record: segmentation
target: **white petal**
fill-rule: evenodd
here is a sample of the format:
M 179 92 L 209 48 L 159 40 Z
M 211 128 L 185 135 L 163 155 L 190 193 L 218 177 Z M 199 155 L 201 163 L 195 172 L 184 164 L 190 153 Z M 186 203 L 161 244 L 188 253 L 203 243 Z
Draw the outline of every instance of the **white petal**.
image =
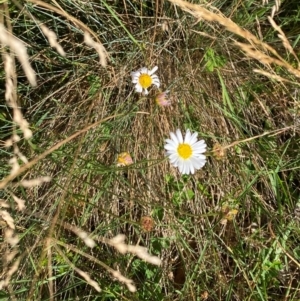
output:
M 206 161 L 202 159 L 197 158 L 193 158 L 192 156 L 191 161 L 195 169 L 199 169 L 203 167 L 205 165 Z
M 198 154 L 192 157 L 202 160 L 206 160 L 206 156 L 201 154 Z
M 177 150 L 178 145 L 179 144 L 174 141 L 170 139 L 166 139 L 165 142 L 166 140 L 166 144 L 169 144 L 173 146 L 175 150 L 176 148 Z
M 193 174 L 195 173 L 195 169 L 191 161 L 190 168 L 190 173 Z
M 195 170 L 195 169 L 191 161 L 189 159 L 189 168 L 190 174 L 194 174 Z
M 184 170 L 184 174 L 189 174 L 190 172 L 190 167 L 189 162 L 187 159 L 184 164 L 185 168 Z
M 196 148 L 192 147 L 193 153 L 194 156 L 198 156 L 196 155 L 202 154 L 206 152 L 206 148 Z
M 185 170 L 184 169 L 184 162 L 180 160 L 178 162 L 178 168 L 181 174 L 182 173 L 183 174 Z
M 143 87 L 142 89 L 141 85 L 137 84 L 135 87 L 136 92 L 141 93 L 142 93 Z
M 182 163 L 181 168 L 180 166 L 179 170 L 181 174 L 186 174 L 185 168 L 185 164 Z
M 206 150 L 206 145 L 199 145 L 195 144 L 191 146 L 193 147 L 192 148 L 194 152 L 200 153 L 204 153 Z
M 183 139 L 181 131 L 178 129 L 176 131 L 176 135 L 178 139 L 179 143 L 183 143 Z
M 179 165 L 178 161 L 173 161 L 175 162 L 169 162 L 173 165 L 171 166 L 178 168 L 178 163 Z
M 139 72 L 142 74 L 148 74 L 148 69 L 145 67 L 143 67 L 139 69 Z
M 170 134 L 172 140 L 178 145 L 180 142 L 179 142 L 177 137 L 172 131 Z
M 198 145 L 201 146 L 205 146 L 206 148 L 206 144 L 204 140 L 199 140 L 201 141 L 198 141 L 192 145 L 194 146 Z
M 174 162 L 175 161 L 179 159 L 178 155 L 176 154 L 178 153 L 171 153 L 168 157 L 170 161 Z
M 190 161 L 191 160 L 186 160 L 185 165 L 185 174 L 190 174 L 191 172 L 191 165 L 192 165 Z
M 134 71 L 136 72 L 131 72 L 131 76 L 133 77 L 137 77 L 140 76 L 140 72 L 138 71 Z
M 173 154 L 169 156 L 170 163 L 174 166 L 176 167 L 178 166 L 178 162 L 179 160 L 177 154 Z
M 190 144 L 191 133 L 189 129 L 188 129 L 185 136 L 184 143 L 186 143 Z
M 197 142 L 192 145 L 191 146 L 196 149 L 196 148 L 201 149 L 206 149 L 207 146 L 206 143 L 202 143 L 201 140 L 199 144 L 199 142 Z
M 198 133 L 196 132 L 191 135 L 189 143 L 192 145 L 197 142 L 197 139 Z
M 177 151 L 176 148 L 172 147 L 172 149 L 167 148 L 169 149 L 165 148 L 165 149 L 168 154 L 171 154 L 176 153 L 177 155 Z
M 169 150 L 176 151 L 175 147 L 173 146 L 175 145 L 167 144 L 164 146 L 164 149 Z
M 135 75 L 133 76 L 132 77 L 132 81 L 138 81 L 140 75 Z
M 147 89 L 144 89 L 144 95 L 148 95 L 148 93 L 149 93 Z
M 175 154 L 177 154 L 173 151 L 168 150 L 167 152 L 166 150 L 166 156 L 169 157 Z
M 158 66 L 156 66 L 147 74 L 151 75 L 157 71 L 158 70 Z
M 206 163 L 206 161 L 200 161 L 199 164 L 199 168 L 197 169 L 201 169 Z

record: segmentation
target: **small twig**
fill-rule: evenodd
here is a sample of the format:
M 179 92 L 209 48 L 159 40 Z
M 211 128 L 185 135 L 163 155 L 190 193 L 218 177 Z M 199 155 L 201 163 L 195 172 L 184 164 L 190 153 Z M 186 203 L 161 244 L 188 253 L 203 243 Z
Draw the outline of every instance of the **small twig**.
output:
M 271 135 L 272 133 L 272 136 L 279 134 L 295 127 L 293 124 L 293 126 L 289 126 L 281 129 L 271 131 L 255 136 L 245 139 L 236 141 L 228 145 L 222 146 L 221 145 L 222 149 L 227 149 L 238 144 L 254 140 L 255 139 L 268 135 Z

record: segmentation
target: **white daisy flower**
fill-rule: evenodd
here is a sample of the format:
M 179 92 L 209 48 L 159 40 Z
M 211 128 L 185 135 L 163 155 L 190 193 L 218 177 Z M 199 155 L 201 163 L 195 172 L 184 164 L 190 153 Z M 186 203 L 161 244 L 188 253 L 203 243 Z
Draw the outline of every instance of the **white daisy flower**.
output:
M 166 154 L 169 158 L 170 162 L 174 167 L 178 167 L 180 173 L 185 174 L 194 174 L 195 170 L 200 169 L 205 165 L 206 161 L 206 156 L 202 154 L 206 151 L 207 146 L 204 140 L 197 141 L 198 132 L 192 134 L 188 128 L 184 140 L 181 131 L 177 128 L 176 133 L 170 132 L 171 139 L 166 139 L 166 143 L 164 147 L 167 151 Z
M 157 70 L 158 68 L 156 65 L 152 70 L 148 70 L 148 69 L 144 67 L 134 72 L 131 72 L 132 82 L 137 85 L 135 85 L 135 89 L 137 93 L 142 93 L 144 89 L 144 94 L 146 95 L 148 94 L 148 90 L 147 90 L 151 85 L 155 85 L 158 89 L 160 85 L 160 82 L 158 76 L 154 74 Z

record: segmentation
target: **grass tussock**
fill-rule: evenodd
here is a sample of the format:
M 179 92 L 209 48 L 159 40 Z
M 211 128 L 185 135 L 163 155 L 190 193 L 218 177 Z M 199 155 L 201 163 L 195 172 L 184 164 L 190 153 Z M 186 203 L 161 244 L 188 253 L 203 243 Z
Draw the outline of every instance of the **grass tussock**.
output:
M 2 237 L 0 244 L 2 253 L 0 287 L 0 300 L 234 300 L 300 300 L 299 274 L 300 262 L 299 235 L 300 208 L 299 189 L 300 147 L 299 124 L 299 11 L 297 2 L 216 1 L 212 4 L 178 0 L 161 1 L 112 1 L 88 2 L 80 1 L 53 3 L 31 0 L 24 3 L 16 1 L 1 3 L 0 38 L 3 71 L 1 75 L 3 101 L 0 108 L 1 170 L 0 222 Z M 164 141 L 176 130 L 198 132 L 208 145 L 206 165 L 193 175 L 183 175 L 165 159 Z M 144 66 L 150 69 L 158 65 L 157 74 L 161 82 L 160 91 L 153 86 L 148 96 L 136 93 L 129 74 Z

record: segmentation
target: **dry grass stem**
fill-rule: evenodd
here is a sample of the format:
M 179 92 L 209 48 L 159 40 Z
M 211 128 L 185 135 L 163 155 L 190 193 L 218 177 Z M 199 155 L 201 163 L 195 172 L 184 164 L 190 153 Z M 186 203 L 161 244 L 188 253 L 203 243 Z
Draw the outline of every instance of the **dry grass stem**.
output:
M 22 199 L 13 194 L 12 193 L 12 198 L 13 198 L 17 205 L 17 209 L 20 211 L 23 211 L 24 210 L 26 206 L 25 205 L 25 201 Z
M 29 124 L 24 118 L 22 114 L 20 109 L 17 107 L 13 107 L 14 109 L 14 117 L 13 115 L 14 120 L 18 125 L 22 131 L 25 139 L 30 139 L 32 136 L 32 132 L 29 128 Z
M 6 264 L 9 263 L 15 258 L 18 253 L 18 251 L 16 250 L 12 250 L 11 252 L 7 252 L 5 255 L 5 260 Z
M 124 254 L 128 252 L 134 254 L 147 262 L 157 266 L 161 265 L 161 258 L 160 260 L 157 256 L 153 256 L 149 254 L 148 253 L 147 248 L 139 246 L 135 246 L 126 244 L 125 241 L 126 237 L 122 234 L 120 234 L 107 241 L 108 244 L 112 246 L 116 249 L 122 254 Z
M 279 32 L 278 36 L 282 41 L 284 46 L 294 57 L 297 61 L 299 67 L 299 60 L 297 56 L 289 42 L 284 33 L 281 29 L 275 22 L 272 17 L 268 17 L 268 19 L 270 23 L 275 30 Z
M 11 166 L 10 176 L 15 177 L 13 176 L 17 175 L 19 170 L 20 170 L 20 164 L 19 166 L 18 160 L 16 156 L 13 156 L 9 161 L 9 163 Z M 5 186 L 3 188 L 7 186 L 5 184 Z
M 0 207 L 5 208 L 10 208 L 10 205 L 7 203 L 8 202 L 2 199 L 0 199 Z
M 249 57 L 256 59 L 259 61 L 263 64 L 268 66 L 271 64 L 275 64 L 282 67 L 286 68 L 289 72 L 297 77 L 300 77 L 300 71 L 294 68 L 289 64 L 286 61 L 273 58 L 266 54 L 265 54 L 259 50 L 255 49 L 252 45 L 236 42 L 234 43 L 239 46 Z
M 15 93 L 15 86 L 13 82 L 14 74 L 14 66 L 12 56 L 6 53 L 4 56 L 4 68 L 6 75 L 5 97 L 6 100 L 9 105 L 13 105 L 14 103 L 14 99 L 16 98 Z
M 14 179 L 19 175 L 29 169 L 51 153 L 58 149 L 63 145 L 71 141 L 82 134 L 108 120 L 118 117 L 122 116 L 122 114 L 115 114 L 117 115 L 110 116 L 94 123 L 77 132 L 74 134 L 59 142 L 41 154 L 27 163 L 23 165 L 16 171 L 0 181 L 0 189 L 2 189 L 7 186 L 8 183 Z
M 98 37 L 98 35 L 82 22 L 69 14 L 65 11 L 60 8 L 57 8 L 52 5 L 39 0 L 30 0 L 28 1 L 37 5 L 45 8 L 57 13 L 58 14 L 64 17 L 65 17 L 72 22 L 82 30 L 85 32 L 89 33 L 90 35 L 94 37 L 97 42 L 97 44 L 102 45 Z M 107 53 L 105 51 L 105 58 L 107 57 Z M 103 57 L 100 57 L 100 59 L 103 59 Z M 106 50 L 103 47 L 104 51 Z M 100 47 L 98 46 L 97 46 L 98 48 Z
M 136 290 L 136 289 L 135 285 L 134 285 L 132 280 L 125 277 L 118 271 L 112 271 L 111 273 L 113 277 L 114 277 L 119 281 L 122 283 L 124 283 L 128 288 L 130 292 L 135 292 Z
M 168 0 L 172 3 L 178 6 L 182 9 L 188 12 L 196 18 L 205 20 L 211 22 L 217 22 L 221 25 L 227 30 L 249 41 L 249 45 L 237 42 L 234 43 L 238 46 L 251 57 L 260 61 L 264 64 L 268 64 L 273 63 L 286 68 L 290 72 L 296 76 L 300 78 L 300 71 L 294 68 L 289 64 L 278 54 L 276 50 L 267 44 L 259 40 L 258 38 L 248 31 L 243 29 L 240 27 L 230 19 L 209 11 L 203 7 L 199 5 L 194 4 L 181 0 Z M 271 57 L 267 54 L 262 53 L 262 51 L 256 49 L 256 47 L 261 47 L 265 51 L 269 51 L 278 58 Z M 255 47 L 253 46 L 253 42 L 257 46 Z
M 263 75 L 271 79 L 275 80 L 279 82 L 286 82 L 293 83 L 293 82 L 286 79 L 276 74 L 272 74 L 266 71 L 258 69 L 253 69 L 253 72 Z
M 2 218 L 7 224 L 11 229 L 15 229 L 14 221 L 10 214 L 5 210 L 0 210 L 0 215 Z
M 23 155 L 20 151 L 19 146 L 18 148 L 17 144 L 14 145 L 14 150 L 13 150 L 15 155 L 24 163 L 26 163 L 24 164 L 28 163 L 28 160 L 25 155 Z
M 60 55 L 62 56 L 66 56 L 66 54 L 62 47 L 57 41 L 57 37 L 55 33 L 43 24 L 41 24 L 40 27 L 42 31 L 47 38 L 51 47 L 55 48 Z
M 6 230 L 5 228 L 4 238 L 5 236 L 5 240 L 9 245 L 10 243 L 11 247 L 15 247 L 18 244 L 19 240 L 19 239 L 17 235 L 15 235 L 14 229 L 11 229 L 7 228 Z M 13 220 L 9 222 L 12 224 L 13 222 Z M 11 224 L 10 228 L 12 226 Z
M 55 243 L 54 246 L 56 250 L 69 266 L 77 272 L 81 277 L 85 279 L 86 282 L 90 285 L 95 288 L 96 291 L 100 292 L 101 290 L 100 286 L 99 285 L 96 281 L 92 280 L 90 276 L 85 272 L 75 266 L 65 255 L 59 247 Z
M 223 154 L 224 153 L 225 154 L 226 149 L 228 149 L 239 144 L 255 140 L 264 136 L 270 136 L 270 137 L 278 135 L 286 131 L 291 130 L 295 128 L 294 124 L 293 126 L 289 126 L 284 128 L 272 131 L 266 132 L 262 134 L 245 139 L 237 141 L 234 142 L 228 145 L 220 145 L 219 143 L 215 144 L 215 146 L 213 150 L 213 154 L 217 157 L 219 153 Z
M 275 3 L 272 8 L 271 14 L 271 18 L 273 18 L 275 14 L 275 13 L 279 11 L 279 9 L 281 2 L 280 0 L 275 0 Z
M 32 137 L 32 132 L 29 128 L 28 122 L 24 119 L 20 109 L 17 104 L 16 87 L 16 83 L 12 82 L 15 77 L 15 69 L 13 59 L 11 55 L 5 54 L 4 59 L 5 57 L 4 63 L 6 78 L 6 88 L 5 97 L 8 104 L 13 110 L 13 119 L 15 123 L 19 126 L 24 135 L 24 139 L 28 139 Z M 15 149 L 15 153 L 18 152 L 21 159 L 25 162 L 26 158 L 22 156 L 17 147 Z M 13 134 L 12 140 L 17 142 L 19 138 L 17 134 Z M 8 142 L 7 145 L 8 145 L 12 142 Z
M 19 182 L 19 185 L 24 186 L 22 187 L 28 188 L 38 186 L 46 182 L 46 183 L 51 181 L 51 177 L 47 176 L 43 177 L 41 177 L 30 180 L 23 180 Z
M 20 264 L 20 258 L 18 258 L 13 264 L 10 268 L 6 273 L 6 278 L 4 280 L 0 281 L 0 288 L 1 290 L 9 285 L 12 275 L 17 271 Z
M 98 264 L 104 268 L 114 277 L 119 281 L 122 283 L 126 284 L 126 285 L 131 292 L 135 292 L 136 288 L 132 280 L 125 277 L 118 271 L 116 271 L 111 268 L 102 262 L 90 255 L 85 253 L 84 252 L 69 244 L 66 244 L 60 241 L 53 239 L 51 240 L 56 243 L 64 246 L 64 247 L 73 251 L 76 253 L 81 255 Z M 76 268 L 73 264 L 72 267 L 73 268 L 78 272 Z M 55 245 L 56 249 L 60 250 L 57 245 Z M 81 274 L 86 280 L 91 278 L 88 276 L 90 278 L 86 278 Z M 70 260 L 66 259 L 67 263 L 68 262 Z
M 73 267 L 76 272 L 84 278 L 86 282 L 90 285 L 95 288 L 96 291 L 101 292 L 101 289 L 98 283 L 90 278 L 90 276 L 85 272 L 81 270 L 75 266 Z
M 84 32 L 84 42 L 89 46 L 95 49 L 99 55 L 100 60 L 100 64 L 104 67 L 108 66 L 107 65 L 107 55 L 105 49 L 102 44 L 99 43 L 94 41 L 93 40 L 91 36 L 88 32 Z
M 4 25 L 0 23 L 0 41 L 3 46 L 7 46 L 15 53 L 21 64 L 24 71 L 29 82 L 32 86 L 36 86 L 37 84 L 36 79 L 36 75 L 29 62 L 29 57 L 28 57 L 26 48 L 22 42 L 17 38 L 9 33 L 8 32 L 4 26 Z
M 79 237 L 83 240 L 86 245 L 91 248 L 95 247 L 96 244 L 93 239 L 89 237 L 88 233 L 86 233 L 86 232 L 79 229 L 75 227 L 72 227 L 72 231 Z
M 7 148 L 13 146 L 15 142 L 16 143 L 19 142 L 21 139 L 19 135 L 15 134 L 13 134 L 10 139 L 7 139 L 4 144 L 5 147 Z

